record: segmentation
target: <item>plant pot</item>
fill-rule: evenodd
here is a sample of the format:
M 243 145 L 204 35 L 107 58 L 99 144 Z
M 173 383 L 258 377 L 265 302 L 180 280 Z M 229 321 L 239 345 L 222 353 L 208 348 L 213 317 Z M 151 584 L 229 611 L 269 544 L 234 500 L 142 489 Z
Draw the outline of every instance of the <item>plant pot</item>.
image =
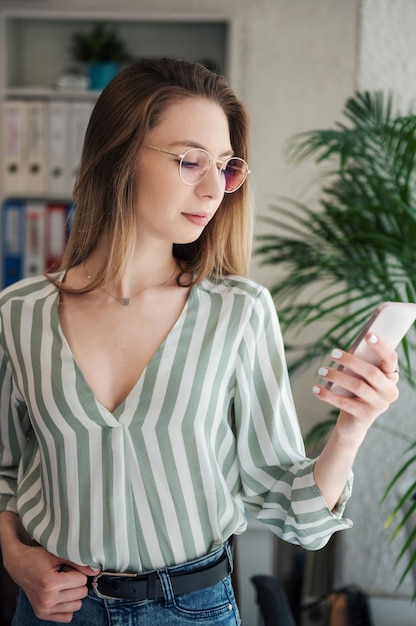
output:
M 119 69 L 118 64 L 114 62 L 108 61 L 109 62 L 89 63 L 89 69 L 90 85 L 91 89 L 103 89 L 112 79 L 117 73 Z

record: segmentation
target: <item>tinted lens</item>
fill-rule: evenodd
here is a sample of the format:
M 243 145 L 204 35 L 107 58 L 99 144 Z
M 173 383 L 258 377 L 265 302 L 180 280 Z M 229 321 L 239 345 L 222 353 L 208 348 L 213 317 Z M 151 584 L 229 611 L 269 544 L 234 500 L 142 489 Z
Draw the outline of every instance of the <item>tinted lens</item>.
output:
M 223 171 L 225 178 L 225 192 L 231 192 L 236 191 L 244 182 L 248 174 L 248 165 L 244 160 L 237 157 L 233 157 L 226 162 L 223 167 Z
M 190 185 L 194 185 L 203 179 L 210 167 L 210 157 L 208 153 L 200 149 L 190 149 L 184 153 L 180 163 L 180 176 L 183 182 Z

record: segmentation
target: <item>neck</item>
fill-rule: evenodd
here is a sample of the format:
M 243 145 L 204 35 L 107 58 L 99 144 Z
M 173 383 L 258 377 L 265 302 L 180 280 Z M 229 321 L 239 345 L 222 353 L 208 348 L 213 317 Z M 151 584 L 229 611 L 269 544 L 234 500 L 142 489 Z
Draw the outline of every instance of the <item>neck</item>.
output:
M 147 273 L 144 271 L 146 266 L 137 264 L 127 268 L 121 280 L 118 284 L 108 285 L 104 284 L 99 288 L 121 304 L 127 306 L 133 298 L 137 297 L 144 291 L 148 289 L 156 289 L 173 284 L 175 278 L 178 272 L 178 267 L 174 258 L 171 256 L 166 262 L 157 264 L 152 266 Z M 93 281 L 96 279 L 99 265 L 91 256 L 84 264 L 84 272 L 89 281 Z

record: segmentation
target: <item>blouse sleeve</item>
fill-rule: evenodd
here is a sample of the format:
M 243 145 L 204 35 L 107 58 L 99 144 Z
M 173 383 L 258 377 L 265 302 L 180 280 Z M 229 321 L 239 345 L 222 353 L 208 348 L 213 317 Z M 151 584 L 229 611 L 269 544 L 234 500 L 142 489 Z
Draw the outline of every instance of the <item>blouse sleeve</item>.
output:
M 12 374 L 12 370 L 9 360 L 2 344 L 0 327 L 0 512 L 5 511 L 17 512 L 17 488 L 18 472 L 22 454 L 26 444 L 27 438 L 26 434 L 28 423 L 26 407 L 16 392 Z
M 273 301 L 268 290 L 264 288 L 258 295 L 239 350 L 239 362 L 237 370 L 237 390 L 235 400 L 235 413 L 238 454 L 245 507 L 256 517 L 267 524 L 283 539 L 311 550 L 322 548 L 334 532 L 351 527 L 351 521 L 343 517 L 345 505 L 350 494 L 352 483 L 352 473 L 336 507 L 330 511 L 314 480 L 313 472 L 315 460 L 306 458 L 304 446 L 294 405 L 286 363 L 282 336 Z

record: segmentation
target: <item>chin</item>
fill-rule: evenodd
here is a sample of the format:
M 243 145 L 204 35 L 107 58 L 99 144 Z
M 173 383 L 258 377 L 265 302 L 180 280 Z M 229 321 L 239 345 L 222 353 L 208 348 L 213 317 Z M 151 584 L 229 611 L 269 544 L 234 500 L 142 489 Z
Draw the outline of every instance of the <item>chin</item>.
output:
M 184 245 L 191 244 L 197 241 L 201 236 L 203 232 L 202 230 L 199 234 L 193 234 L 195 235 L 190 234 L 188 237 L 184 237 L 174 242 L 174 245 Z

